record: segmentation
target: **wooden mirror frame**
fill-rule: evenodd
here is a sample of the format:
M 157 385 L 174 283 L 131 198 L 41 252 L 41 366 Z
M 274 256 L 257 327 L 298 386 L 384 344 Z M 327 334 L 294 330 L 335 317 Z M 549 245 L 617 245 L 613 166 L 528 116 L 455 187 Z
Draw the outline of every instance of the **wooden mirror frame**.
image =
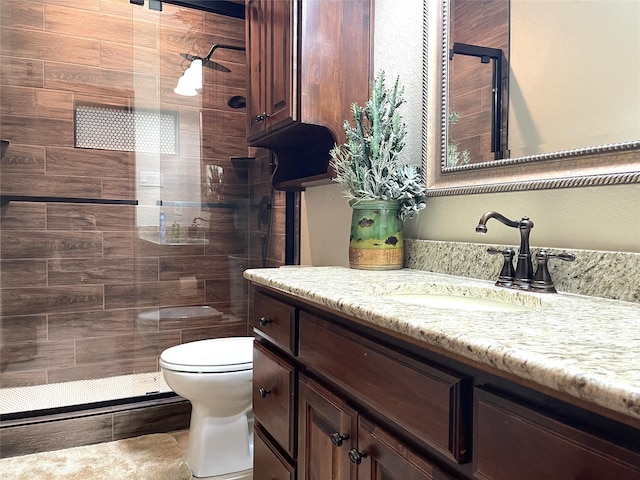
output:
M 449 0 L 425 0 L 423 4 L 423 77 L 422 81 L 423 97 L 422 120 L 422 159 L 429 196 L 441 196 L 591 186 L 640 183 L 640 140 L 556 152 L 525 157 L 510 158 L 477 164 L 452 167 L 444 167 L 448 137 L 448 110 L 447 106 L 448 84 L 448 60 Z

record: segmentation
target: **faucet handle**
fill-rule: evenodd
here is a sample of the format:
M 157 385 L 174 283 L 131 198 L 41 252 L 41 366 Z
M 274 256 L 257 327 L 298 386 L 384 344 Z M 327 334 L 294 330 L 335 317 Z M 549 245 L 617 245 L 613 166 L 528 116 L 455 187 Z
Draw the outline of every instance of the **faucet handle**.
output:
M 566 253 L 554 254 L 547 251 L 547 250 L 542 249 L 536 253 L 537 269 L 532 282 L 531 287 L 534 291 L 549 293 L 556 293 L 556 290 L 553 284 L 550 273 L 548 269 L 548 259 L 555 258 L 565 261 L 574 261 L 576 257 L 570 253 Z
M 515 255 L 515 251 L 511 248 L 502 249 L 498 249 L 490 247 L 486 250 L 490 255 L 499 254 L 503 255 L 503 265 L 497 280 L 496 283 L 497 286 L 512 286 L 515 276 L 515 270 L 513 266 L 513 259 Z

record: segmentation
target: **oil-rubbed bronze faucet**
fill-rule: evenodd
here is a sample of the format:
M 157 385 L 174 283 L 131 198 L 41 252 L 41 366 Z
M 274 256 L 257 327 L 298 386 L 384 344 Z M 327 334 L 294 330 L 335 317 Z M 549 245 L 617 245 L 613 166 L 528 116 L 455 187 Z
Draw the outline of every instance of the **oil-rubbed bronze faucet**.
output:
M 493 218 L 510 227 L 518 228 L 520 232 L 520 244 L 516 266 L 513 286 L 522 289 L 530 289 L 533 276 L 533 268 L 529 243 L 529 236 L 534 224 L 527 216 L 518 221 L 513 221 L 494 211 L 490 211 L 482 215 L 476 228 L 476 233 L 486 234 L 487 230 L 486 224 L 489 219 Z

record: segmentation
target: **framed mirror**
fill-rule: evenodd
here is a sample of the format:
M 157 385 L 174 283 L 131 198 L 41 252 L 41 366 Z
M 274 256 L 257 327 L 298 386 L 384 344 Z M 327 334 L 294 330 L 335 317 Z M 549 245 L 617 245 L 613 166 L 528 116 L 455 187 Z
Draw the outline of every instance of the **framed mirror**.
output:
M 640 183 L 640 3 L 635 0 L 595 0 L 588 2 L 564 0 L 430 0 L 424 2 L 423 139 L 422 154 L 430 196 L 633 183 Z

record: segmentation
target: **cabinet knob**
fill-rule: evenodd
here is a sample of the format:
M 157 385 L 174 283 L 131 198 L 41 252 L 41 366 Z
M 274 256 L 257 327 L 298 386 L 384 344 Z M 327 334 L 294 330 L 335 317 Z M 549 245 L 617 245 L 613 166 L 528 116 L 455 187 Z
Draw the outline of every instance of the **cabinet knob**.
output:
M 340 447 L 343 445 L 343 441 L 349 439 L 349 435 L 345 434 L 341 434 L 337 432 L 333 432 L 335 433 L 330 434 L 330 437 L 331 441 L 335 446 Z
M 364 459 L 367 455 L 366 451 L 360 452 L 355 448 L 351 450 L 348 453 L 349 458 L 352 463 L 357 465 L 361 464 L 363 457 Z
M 258 391 L 260 397 L 264 399 L 265 398 L 271 393 L 271 391 L 267 389 L 263 388 L 260 388 Z
M 261 317 L 259 320 L 259 325 L 264 327 L 273 322 L 270 319 L 266 317 Z

